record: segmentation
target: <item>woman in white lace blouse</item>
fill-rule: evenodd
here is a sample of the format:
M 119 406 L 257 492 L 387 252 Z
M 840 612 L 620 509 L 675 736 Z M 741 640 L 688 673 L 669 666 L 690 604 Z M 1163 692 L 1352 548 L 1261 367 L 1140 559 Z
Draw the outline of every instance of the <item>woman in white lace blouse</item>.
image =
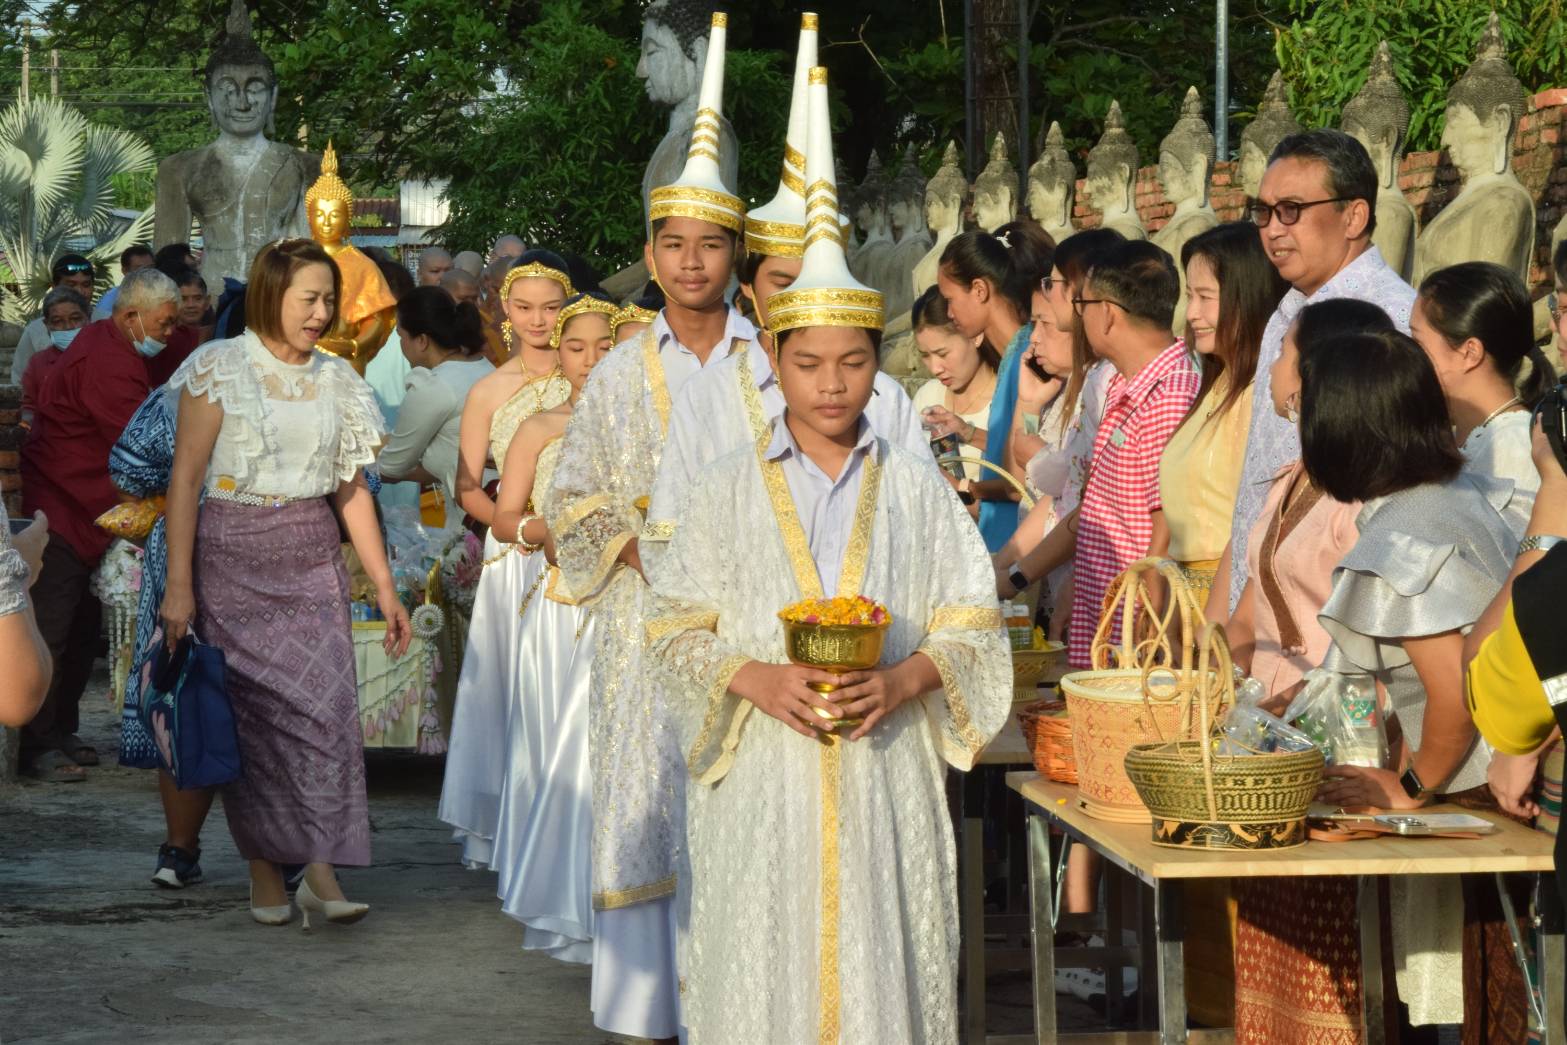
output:
M 317 339 L 332 326 L 342 277 L 332 260 L 311 240 L 272 243 L 259 253 L 250 271 L 244 335 L 204 345 L 181 366 L 169 383 L 181 391 L 173 469 L 167 497 L 168 570 L 161 618 L 171 646 L 192 626 L 200 640 L 223 649 L 241 753 L 242 777 L 224 789 L 224 809 L 236 846 L 250 863 L 252 916 L 264 924 L 285 924 L 292 915 L 279 864 L 307 864 L 296 898 L 308 922 L 311 911 L 341 922 L 357 921 L 369 908 L 345 901 L 332 867 L 369 864 L 369 824 L 349 613 L 348 582 L 339 543 L 339 521 L 373 582 L 387 624 L 386 649 L 400 657 L 410 640 L 408 615 L 397 597 L 362 468 L 373 461 L 382 433 L 380 414 L 368 385 L 344 361 L 314 350 Z

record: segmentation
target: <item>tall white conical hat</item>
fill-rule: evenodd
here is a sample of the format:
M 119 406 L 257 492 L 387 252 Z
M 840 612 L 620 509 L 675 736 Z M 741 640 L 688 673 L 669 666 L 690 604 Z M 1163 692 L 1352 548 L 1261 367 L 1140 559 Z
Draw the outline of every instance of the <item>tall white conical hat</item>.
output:
M 787 289 L 777 293 L 768 301 L 768 321 L 774 338 L 785 331 L 810 326 L 862 327 L 881 331 L 884 325 L 884 295 L 859 283 L 849 271 L 844 248 L 844 236 L 839 220 L 835 165 L 832 145 L 826 68 L 816 66 L 809 72 L 809 116 L 808 127 L 805 253 L 800 277 Z
M 710 38 L 699 96 L 699 104 L 686 163 L 676 183 L 653 189 L 650 198 L 650 219 L 654 221 L 675 216 L 689 217 L 714 223 L 738 233 L 742 231 L 745 219 L 744 204 L 723 183 L 720 171 L 722 104 L 726 52 L 727 14 L 716 10 L 712 16 Z
M 801 26 L 783 161 L 778 192 L 772 202 L 747 214 L 745 233 L 747 252 L 769 256 L 797 258 L 803 256 L 806 214 L 806 149 L 808 141 L 809 73 L 817 65 L 819 16 L 811 12 L 801 15 Z

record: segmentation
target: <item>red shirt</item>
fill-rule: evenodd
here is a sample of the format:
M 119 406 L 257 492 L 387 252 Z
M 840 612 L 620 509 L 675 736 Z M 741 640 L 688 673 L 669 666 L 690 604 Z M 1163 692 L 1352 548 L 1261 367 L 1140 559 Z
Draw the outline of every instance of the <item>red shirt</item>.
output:
M 1129 380 L 1117 372 L 1106 389 L 1106 408 L 1097 435 L 1080 505 L 1074 567 L 1074 604 L 1069 633 L 1069 665 L 1080 670 L 1091 666 L 1091 645 L 1101 617 L 1102 603 L 1115 576 L 1147 554 L 1152 537 L 1152 512 L 1161 510 L 1159 464 L 1165 445 L 1193 404 L 1200 385 L 1200 374 L 1193 368 L 1183 341 L 1179 339 Z M 1119 616 L 1109 638 L 1119 641 Z
M 39 400 L 45 380 L 52 369 L 64 356 L 64 351 L 51 344 L 47 347 L 36 352 L 28 362 L 23 374 L 22 383 L 22 403 L 21 407 L 23 419 L 30 422 Z
M 33 426 L 21 451 L 24 514 L 41 508 L 48 515 L 51 532 L 60 534 L 88 567 L 96 565 L 112 538 L 93 524 L 96 518 L 120 502 L 119 493 L 109 478 L 108 459 L 112 447 L 150 390 L 144 360 L 116 329 L 111 318 L 86 325 L 50 372 L 35 409 Z
M 150 388 L 160 387 L 165 384 L 182 363 L 188 358 L 201 343 L 201 329 L 182 325 L 174 327 L 164 349 L 156 355 L 146 359 L 145 364 Z

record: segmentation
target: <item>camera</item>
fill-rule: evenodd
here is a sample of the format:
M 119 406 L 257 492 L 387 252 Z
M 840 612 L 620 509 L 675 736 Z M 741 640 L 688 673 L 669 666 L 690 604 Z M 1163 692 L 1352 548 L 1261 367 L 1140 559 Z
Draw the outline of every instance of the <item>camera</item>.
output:
M 1567 473 L 1567 381 L 1557 385 L 1549 391 L 1535 408 L 1535 414 L 1554 453 L 1559 466 Z

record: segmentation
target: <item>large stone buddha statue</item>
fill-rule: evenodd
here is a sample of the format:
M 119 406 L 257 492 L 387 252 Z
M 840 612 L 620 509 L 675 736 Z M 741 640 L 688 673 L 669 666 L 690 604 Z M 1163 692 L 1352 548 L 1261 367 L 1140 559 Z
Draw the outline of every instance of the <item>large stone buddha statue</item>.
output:
M 353 197 L 346 183 L 339 177 L 336 152 L 330 142 L 323 157 L 321 175 L 304 196 L 311 236 L 334 259 L 342 276 L 334 328 L 316 343 L 319 349 L 349 360 L 361 375 L 394 329 L 396 302 L 378 266 L 347 240 L 353 212 Z
M 886 294 L 886 269 L 895 244 L 891 229 L 888 200 L 889 186 L 883 174 L 882 165 L 878 152 L 873 149 L 870 154 L 864 179 L 849 199 L 854 224 L 863 237 L 859 248 L 849 260 L 852 272 L 859 280 Z
M 1512 170 L 1512 144 L 1517 125 L 1527 111 L 1527 93 L 1507 62 L 1497 14 L 1493 12 L 1483 35 L 1475 61 L 1449 92 L 1441 143 L 1463 180 L 1461 192 L 1424 227 L 1417 240 L 1414 274 L 1416 284 L 1433 270 L 1466 261 L 1489 261 L 1515 270 L 1526 282 L 1535 233 L 1535 210 L 1532 198 Z
M 1366 82 L 1355 96 L 1346 104 L 1342 114 L 1341 129 L 1356 139 L 1367 149 L 1377 173 L 1379 186 L 1375 207 L 1376 227 L 1372 239 L 1388 265 L 1407 281 L 1412 277 L 1415 241 L 1418 225 L 1416 213 L 1399 186 L 1399 170 L 1410 121 L 1410 108 L 1395 75 L 1389 45 L 1383 40 L 1375 53 Z
M 705 65 L 712 12 L 712 0 L 653 0 L 646 9 L 637 75 L 645 80 L 646 93 L 655 104 L 672 107 L 668 130 L 653 154 L 643 177 L 644 214 L 648 214 L 648 201 L 653 188 L 674 183 L 684 169 L 695 123 L 703 69 Z M 738 184 L 739 144 L 729 120 L 719 116 L 721 144 L 718 150 L 721 182 L 734 194 Z
M 916 298 L 936 282 L 939 259 L 949 243 L 962 231 L 965 199 L 969 190 L 957 144 L 949 141 L 940 167 L 927 184 L 925 194 L 925 219 L 933 237 L 932 247 L 916 265 L 913 272 L 913 291 Z
M 1026 202 L 1029 213 L 1057 243 L 1076 232 L 1072 221 L 1077 175 L 1075 165 L 1064 146 L 1063 135 L 1058 121 L 1051 121 L 1041 154 L 1029 170 Z
M 1128 239 L 1141 240 L 1148 237 L 1135 206 L 1135 183 L 1139 161 L 1139 152 L 1136 144 L 1127 131 L 1118 101 L 1112 101 L 1101 138 L 1088 155 L 1084 192 L 1090 205 L 1102 213 L 1101 226 L 1116 230 Z
M 1185 270 L 1180 260 L 1183 246 L 1188 240 L 1218 224 L 1218 218 L 1209 201 L 1209 176 L 1215 150 L 1215 139 L 1203 116 L 1201 100 L 1196 87 L 1189 87 L 1177 122 L 1161 143 L 1158 166 L 1158 178 L 1167 201 L 1174 203 L 1174 210 L 1164 226 L 1151 236 L 1151 240 L 1174 258 L 1181 281 L 1182 294 L 1178 297 L 1174 321 L 1176 331 L 1184 328 L 1185 300 Z
M 1241 184 L 1248 199 L 1255 199 L 1272 151 L 1285 137 L 1301 132 L 1302 128 L 1290 110 L 1286 88 L 1281 71 L 1275 71 L 1268 84 L 1256 115 L 1242 132 L 1240 138 L 1239 161 Z
M 215 296 L 222 292 L 224 279 L 247 282 L 250 263 L 263 245 L 282 238 L 305 236 L 307 228 L 303 194 L 316 173 L 317 163 L 303 151 L 267 139 L 278 90 L 273 63 L 254 41 L 245 0 L 233 0 L 221 42 L 212 50 L 205 67 L 203 86 L 211 115 L 219 130 L 218 139 L 202 147 L 170 156 L 160 163 L 156 176 L 155 247 L 190 241 L 193 218 L 200 223 L 204 242 L 201 272 Z
M 913 270 L 933 246 L 924 212 L 925 180 L 917 164 L 915 152 L 912 145 L 905 153 L 899 172 L 889 185 L 888 198 L 888 216 L 895 239 L 895 245 L 887 260 L 887 286 L 884 291 L 886 315 L 891 316 L 909 309 L 914 301 Z
M 992 141 L 987 165 L 975 180 L 973 188 L 973 216 L 976 226 L 992 233 L 1015 219 L 1018 211 L 1017 187 L 1018 183 L 1017 171 L 1011 161 L 1004 134 L 998 131 Z

